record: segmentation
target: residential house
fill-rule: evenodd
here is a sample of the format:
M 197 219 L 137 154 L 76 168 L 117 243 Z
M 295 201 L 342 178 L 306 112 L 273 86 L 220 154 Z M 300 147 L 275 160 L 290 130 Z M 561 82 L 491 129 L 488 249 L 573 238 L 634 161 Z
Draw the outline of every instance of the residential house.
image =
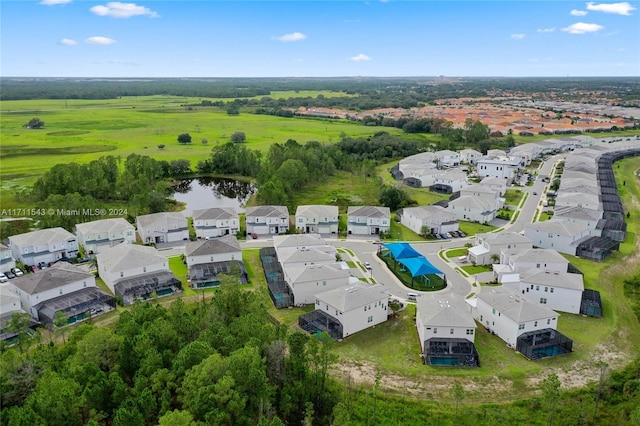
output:
M 207 209 L 199 209 L 193 211 L 193 224 L 197 238 L 211 238 L 220 237 L 224 235 L 234 235 L 238 233 L 240 228 L 239 220 L 239 216 L 234 208 L 211 208 Z
M 443 174 L 435 176 L 434 185 L 431 186 L 430 190 L 438 192 L 444 192 L 440 189 L 444 186 L 448 190 L 444 193 L 450 193 L 459 191 L 468 186 L 467 173 L 459 168 L 447 169 Z
M 318 205 L 302 205 L 297 207 L 295 218 L 296 227 L 299 232 L 306 233 L 333 234 L 338 234 L 338 206 Z
M 534 223 L 525 225 L 525 237 L 529 238 L 536 247 L 553 249 L 566 254 L 576 255 L 576 250 L 578 245 L 582 240 L 591 235 L 591 230 L 584 225 L 552 219 L 552 220 Z
M 441 150 L 434 153 L 439 168 L 449 168 L 458 166 L 461 161 L 460 153 L 449 150 Z
M 10 327 L 13 314 L 19 313 L 20 314 L 26 314 L 24 310 L 22 310 L 19 296 L 13 292 L 9 290 L 8 286 L 0 286 L 0 341 L 5 341 L 14 337 L 19 333 Z
M 459 152 L 460 156 L 460 163 L 475 164 L 476 160 L 482 157 L 482 153 L 478 151 L 471 149 L 464 149 Z
M 515 348 L 520 334 L 547 329 L 556 330 L 559 314 L 545 306 L 529 302 L 525 297 L 507 289 L 495 288 L 489 291 L 479 292 L 471 302 L 476 304 L 472 312 L 475 319 L 486 328 L 506 342 L 509 347 Z
M 566 273 L 569 268 L 569 261 L 555 250 L 551 249 L 517 248 L 519 249 L 503 249 L 501 253 L 501 258 L 500 263 L 509 266 L 510 270 L 514 272 L 521 272 L 529 270 L 533 270 Z
M 22 309 L 28 313 L 37 321 L 52 323 L 55 317 L 56 312 L 63 311 L 71 320 L 78 319 L 95 307 L 101 307 L 105 304 L 115 307 L 114 298 L 96 287 L 95 275 L 84 271 L 66 262 L 59 262 L 45 269 L 13 279 L 8 285 L 8 289 L 19 297 Z
M 481 179 L 487 177 L 501 178 L 505 179 L 511 184 L 521 168 L 521 161 L 519 157 L 509 157 L 505 156 L 493 157 L 488 155 L 477 160 L 476 164 L 477 168 L 477 174 Z
M 336 338 L 345 338 L 362 330 L 382 323 L 387 320 L 389 311 L 388 306 L 389 290 L 381 284 L 369 284 L 358 282 L 350 286 L 338 288 L 317 294 L 315 300 L 316 311 L 322 315 L 330 317 L 340 324 L 341 331 Z
M 0 243 L 0 272 L 5 272 L 9 271 L 16 266 L 15 261 L 12 255 L 11 249 L 3 244 Z
M 455 217 L 458 221 L 467 221 L 485 224 L 495 219 L 500 207 L 500 203 L 486 197 L 481 197 L 470 195 L 465 195 L 450 201 L 447 208 Z
M 136 226 L 142 242 L 145 244 L 156 243 L 170 243 L 189 239 L 189 231 L 186 217 L 180 213 L 176 212 L 162 212 L 151 214 L 136 216 Z
M 219 285 L 220 281 L 217 275 L 221 273 L 226 274 L 232 273 L 235 268 L 241 282 L 246 283 L 248 279 L 247 272 L 243 262 L 242 254 L 242 250 L 235 236 L 231 235 L 227 235 L 217 238 L 191 242 L 185 246 L 185 258 L 189 273 L 189 277 L 190 283 L 193 288 L 202 288 Z
M 505 284 L 505 287 L 521 294 L 530 302 L 534 304 L 538 304 L 557 311 L 579 314 L 584 288 L 583 275 L 564 272 L 558 272 L 535 269 L 530 269 L 520 273 L 520 279 L 519 283 L 513 283 Z
M 276 251 L 279 263 L 282 265 L 283 269 L 287 267 L 305 267 L 315 265 L 336 263 L 338 258 L 338 253 L 335 247 L 327 245 L 304 248 L 296 248 L 294 247 L 280 248 Z
M 406 208 L 402 209 L 399 213 L 401 223 L 418 234 L 422 234 L 426 227 L 427 234 L 444 233 L 458 230 L 458 223 L 456 219 L 456 215 L 441 206 L 432 205 L 422 206 Z
M 335 262 L 328 264 L 323 264 L 307 266 L 294 265 L 288 264 L 283 269 L 285 279 L 294 296 L 294 305 L 300 305 L 314 304 L 315 300 L 315 295 L 334 289 L 348 286 L 350 281 L 350 274 L 348 268 L 344 268 L 341 264 Z
M 326 241 L 318 234 L 291 234 L 289 235 L 279 235 L 273 237 L 273 244 L 276 252 L 280 249 L 295 247 L 299 249 L 312 247 L 315 246 L 327 246 Z
M 425 295 L 417 299 L 416 318 L 416 325 L 423 356 L 426 364 L 433 365 L 478 366 L 478 355 L 474 345 L 476 324 L 471 314 L 471 306 L 464 301 L 460 296 L 451 293 L 446 295 Z
M 390 209 L 387 207 L 373 206 L 349 206 L 347 213 L 347 228 L 348 234 L 357 235 L 376 235 L 389 232 L 390 228 Z
M 104 250 L 126 241 L 133 244 L 136 240 L 135 227 L 122 218 L 109 218 L 105 219 L 82 223 L 76 225 L 76 234 L 79 243 L 84 249 L 87 254 L 96 254 Z
M 122 299 L 125 305 L 133 303 L 137 299 L 146 299 L 156 292 L 158 296 L 174 293 L 181 290 L 181 282 L 173 274 L 169 268 L 168 259 L 152 247 L 123 243 L 98 254 L 97 258 L 100 277 L 114 294 Z
M 501 196 L 506 193 L 507 185 L 507 180 L 502 178 L 489 177 L 485 177 L 480 181 L 479 185 L 489 189 L 497 192 Z
M 49 264 L 64 258 L 72 258 L 78 256 L 78 242 L 76 236 L 60 227 L 49 228 L 16 235 L 9 237 L 9 245 L 14 259 L 21 262 L 26 265 L 37 265 L 41 263 Z
M 266 206 L 255 206 L 246 208 L 246 229 L 247 235 L 262 235 L 283 234 L 289 231 L 289 212 L 287 206 L 264 205 Z
M 476 234 L 475 239 L 475 245 L 468 250 L 468 260 L 478 265 L 487 265 L 493 263 L 492 258 L 494 255 L 500 257 L 502 250 L 513 250 L 532 249 L 533 243 L 527 238 L 518 233 L 510 232 L 502 232 L 500 233 L 492 233 Z
M 598 224 L 603 217 L 603 212 L 599 210 L 589 209 L 584 207 L 572 206 L 555 206 L 553 218 L 557 220 L 585 226 L 592 230 L 596 230 Z

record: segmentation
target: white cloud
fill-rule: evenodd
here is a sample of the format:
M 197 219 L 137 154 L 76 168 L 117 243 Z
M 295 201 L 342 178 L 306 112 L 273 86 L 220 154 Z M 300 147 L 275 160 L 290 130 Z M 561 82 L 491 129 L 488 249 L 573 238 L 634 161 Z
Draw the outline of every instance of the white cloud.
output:
M 129 18 L 135 16 L 147 16 L 155 18 L 160 16 L 157 13 L 144 6 L 139 6 L 133 3 L 110 2 L 105 5 L 98 5 L 90 8 L 90 11 L 99 16 L 106 16 L 116 18 Z
M 600 31 L 605 27 L 598 24 L 577 22 L 571 25 L 562 29 L 562 31 L 568 32 L 572 34 L 582 34 Z
M 68 46 L 73 46 L 77 44 L 77 42 L 76 41 L 71 39 L 63 38 L 60 42 L 60 44 Z
M 631 15 L 631 11 L 635 10 L 637 9 L 627 2 L 613 3 L 606 4 L 606 3 L 597 4 L 590 1 L 587 5 L 587 9 L 591 11 L 595 11 L 613 14 L 623 15 L 627 16 Z
M 372 58 L 362 53 L 355 56 L 348 58 L 349 61 L 356 62 L 368 61 L 372 60 Z
M 572 10 L 571 10 L 570 14 L 574 16 L 584 16 L 588 14 L 588 13 L 589 12 L 580 10 L 574 9 Z
M 99 36 L 93 36 L 86 39 L 85 38 L 85 43 L 89 44 L 108 45 L 112 44 L 116 42 L 115 40 L 107 37 Z
M 550 33 L 555 31 L 555 27 L 550 27 L 552 28 L 545 28 L 537 29 L 537 32 L 542 33 Z
M 520 40 L 525 38 L 525 34 L 520 33 L 518 34 L 511 34 L 511 36 L 509 36 L 513 39 L 517 39 Z
M 56 5 L 62 5 L 70 3 L 73 0 L 42 0 L 39 4 L 51 6 Z
M 304 34 L 299 32 L 293 32 L 295 33 L 286 34 L 281 36 L 273 37 L 274 40 L 277 40 L 283 42 L 290 42 L 303 40 L 307 38 L 308 37 Z

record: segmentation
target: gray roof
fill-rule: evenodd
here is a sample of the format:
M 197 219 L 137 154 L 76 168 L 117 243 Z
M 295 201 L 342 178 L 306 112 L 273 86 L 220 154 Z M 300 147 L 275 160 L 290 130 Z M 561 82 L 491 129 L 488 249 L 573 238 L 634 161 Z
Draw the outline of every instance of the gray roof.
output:
M 76 229 L 84 234 L 92 232 L 97 233 L 109 232 L 110 233 L 116 233 L 124 231 L 128 229 L 134 229 L 134 226 L 132 225 L 123 218 L 108 218 L 110 219 L 105 219 L 82 223 L 76 224 Z
M 282 264 L 287 263 L 312 262 L 322 262 L 335 259 L 337 251 L 334 247 L 328 246 L 316 246 L 304 249 L 290 248 L 285 248 L 277 252 L 279 262 Z
M 207 209 L 201 209 L 193 210 L 192 216 L 194 220 L 226 220 L 234 218 L 238 218 L 238 214 L 234 208 L 211 208 Z
M 0 251 L 6 251 L 11 250 L 7 246 L 1 243 L 0 244 Z
M 273 237 L 273 244 L 276 249 L 288 247 L 306 247 L 322 245 L 326 245 L 326 241 L 318 234 L 292 234 L 290 235 L 277 235 Z
M 483 197 L 472 195 L 463 195 L 456 199 L 449 202 L 449 207 L 454 206 L 459 206 L 468 208 L 473 209 L 477 209 L 483 212 L 487 212 L 495 210 L 496 206 L 493 200 L 489 200 Z
M 431 223 L 443 223 L 457 220 L 455 214 L 451 212 L 440 206 L 434 205 L 428 205 L 426 206 L 422 206 L 406 208 L 403 209 L 403 214 L 408 213 L 422 220 L 427 220 Z
M 49 228 L 16 235 L 8 237 L 11 244 L 15 244 L 20 247 L 25 247 L 43 244 L 53 243 L 70 240 L 76 240 L 76 237 L 71 233 L 60 227 Z
M 572 237 L 584 231 L 587 227 L 586 225 L 576 224 L 569 222 L 558 220 L 553 219 L 548 221 L 538 222 L 526 225 L 524 229 L 532 229 L 536 230 L 540 232 L 545 232 L 559 235 L 568 236 Z
M 289 218 L 289 213 L 288 208 L 285 206 L 263 205 L 265 206 L 254 206 L 246 208 L 246 217 L 284 217 Z
M 480 181 L 479 185 L 483 186 L 486 185 L 502 185 L 506 186 L 508 181 L 504 178 L 492 177 L 489 176 L 484 178 Z
M 338 206 L 322 205 L 301 205 L 297 207 L 296 216 L 319 216 L 338 216 Z
M 162 262 L 167 262 L 166 257 L 160 255 L 158 251 L 153 247 L 131 244 L 125 242 L 117 245 L 97 255 L 99 270 L 116 271 L 121 271 L 141 266 L 156 264 Z
M 72 283 L 91 278 L 95 278 L 95 275 L 83 271 L 77 267 L 65 262 L 59 262 L 46 269 L 42 270 L 13 279 L 11 283 L 21 290 L 31 295 L 60 287 Z
M 0 300 L 1 300 L 0 304 L 6 304 L 10 303 L 19 302 L 20 301 L 20 297 L 14 293 L 9 290 L 6 285 L 4 286 L 0 286 Z
M 586 185 L 566 186 L 560 185 L 559 192 L 562 193 L 577 193 L 595 195 L 599 195 L 601 190 L 596 186 L 590 185 Z
M 360 216 L 374 218 L 390 218 L 390 207 L 372 206 L 349 206 L 347 212 L 348 216 Z
M 488 292 L 482 292 L 477 295 L 478 299 L 482 300 L 502 314 L 511 319 L 516 323 L 520 323 L 550 318 L 559 316 L 559 314 L 552 310 L 542 306 L 528 302 L 525 298 L 518 294 L 505 289 L 493 289 Z
M 554 272 L 535 269 L 520 272 L 520 281 L 524 283 L 534 284 L 584 291 L 584 285 L 583 276 L 580 274 Z
M 151 214 L 136 216 L 136 222 L 139 226 L 146 227 L 156 222 L 161 221 L 175 220 L 182 222 L 183 220 L 186 228 L 187 222 L 186 217 L 182 213 L 176 212 L 160 212 Z
M 528 243 L 532 244 L 531 240 L 518 233 L 512 232 L 502 232 L 498 233 L 491 233 L 477 234 L 476 237 L 482 241 L 490 244 L 494 243 L 505 244 L 521 244 Z
M 227 235 L 222 237 L 205 240 L 200 240 L 188 243 L 185 248 L 185 254 L 188 256 L 195 256 L 216 254 L 229 253 L 233 253 L 241 251 L 241 247 L 234 235 Z
M 494 189 L 478 184 L 474 183 L 462 188 L 460 192 L 462 196 L 467 195 L 473 195 L 468 193 L 487 194 L 496 197 L 498 192 Z M 505 180 L 501 179 L 504 184 Z
M 597 220 L 601 219 L 603 215 L 602 211 L 576 206 L 558 206 L 554 208 L 554 218 L 571 218 L 583 220 Z
M 542 263 L 564 263 L 569 264 L 568 260 L 555 250 L 551 249 L 539 249 L 529 248 L 531 249 L 515 250 L 508 250 L 504 251 L 509 257 L 509 261 L 518 261 Z
M 388 301 L 389 291 L 383 284 L 377 284 L 356 283 L 351 286 L 331 290 L 316 295 L 317 299 L 337 309 L 342 312 L 347 312 L 381 300 Z
M 466 303 L 462 298 L 451 293 L 444 295 L 424 295 L 417 299 L 417 315 L 421 318 L 423 325 L 427 326 L 444 327 L 453 327 L 476 328 L 476 324 L 470 313 L 471 306 Z
M 295 266 L 297 267 L 284 267 L 288 277 L 292 280 L 293 283 L 309 282 L 344 278 L 345 282 L 345 286 L 348 282 L 348 279 L 350 275 L 348 269 L 343 269 L 338 263 L 332 264 L 314 265 L 303 267 Z

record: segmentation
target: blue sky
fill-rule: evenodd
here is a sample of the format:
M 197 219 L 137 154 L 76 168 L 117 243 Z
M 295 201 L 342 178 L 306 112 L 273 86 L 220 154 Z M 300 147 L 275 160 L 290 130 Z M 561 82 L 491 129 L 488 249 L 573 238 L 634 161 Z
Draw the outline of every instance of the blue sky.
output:
M 0 75 L 5 76 L 99 77 L 212 77 L 449 76 L 640 76 L 640 2 L 526 1 L 377 1 L 148 1 L 122 2 L 71 0 L 12 1 L 2 0 L 0 4 Z

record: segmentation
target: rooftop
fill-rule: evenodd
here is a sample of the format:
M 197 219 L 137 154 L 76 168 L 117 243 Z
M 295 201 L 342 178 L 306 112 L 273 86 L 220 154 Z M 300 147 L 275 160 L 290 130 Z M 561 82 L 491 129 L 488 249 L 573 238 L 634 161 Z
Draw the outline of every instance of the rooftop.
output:
M 378 301 L 388 302 L 389 291 L 383 284 L 376 284 L 356 283 L 351 286 L 332 290 L 315 295 L 317 299 L 337 309 L 342 312 L 347 312 Z
M 496 288 L 488 292 L 482 292 L 477 295 L 478 299 L 483 301 L 495 309 L 499 312 L 517 323 L 521 323 L 550 318 L 559 316 L 559 314 L 552 310 L 539 305 L 528 302 L 525 298 L 509 290 Z
M 12 280 L 12 284 L 21 290 L 31 295 L 60 287 L 72 283 L 88 279 L 95 280 L 94 274 L 83 271 L 77 267 L 65 262 L 58 262 L 49 268 L 19 277 Z
M 27 247 L 42 244 L 58 243 L 63 241 L 76 240 L 76 237 L 71 233 L 60 227 L 49 228 L 16 235 L 10 236 L 9 240 L 11 244 L 15 244 L 21 247 Z

